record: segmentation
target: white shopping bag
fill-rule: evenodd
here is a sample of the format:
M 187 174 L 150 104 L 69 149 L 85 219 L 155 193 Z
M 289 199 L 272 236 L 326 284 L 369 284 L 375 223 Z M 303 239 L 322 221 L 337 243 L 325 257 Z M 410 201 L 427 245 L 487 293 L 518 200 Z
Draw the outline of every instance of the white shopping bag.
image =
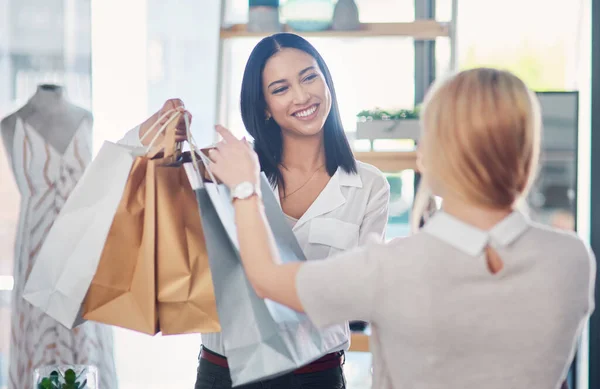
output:
M 88 167 L 66 201 L 43 244 L 25 286 L 23 297 L 29 302 L 68 328 L 72 328 L 82 323 L 79 311 L 98 265 L 113 218 L 122 196 L 135 157 L 146 154 L 146 149 L 129 147 L 107 141 L 103 144 L 96 157 Z
M 96 271 L 118 206 L 121 200 L 131 169 L 136 158 L 148 154 L 164 131 L 178 116 L 173 114 L 176 110 L 169 110 L 144 134 L 150 135 L 165 117 L 172 115 L 155 134 L 148 147 L 133 147 L 106 141 L 67 199 L 43 244 L 25 286 L 23 295 L 24 299 L 70 329 L 84 322 L 80 312 L 81 307 Z

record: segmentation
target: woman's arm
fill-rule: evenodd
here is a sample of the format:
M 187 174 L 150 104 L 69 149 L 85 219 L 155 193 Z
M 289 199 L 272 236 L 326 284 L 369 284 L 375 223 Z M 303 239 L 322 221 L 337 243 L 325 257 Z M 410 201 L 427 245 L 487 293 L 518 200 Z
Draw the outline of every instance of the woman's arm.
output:
M 241 257 L 247 276 L 258 296 L 270 299 L 290 307 L 298 311 L 304 311 L 296 290 L 296 277 L 301 264 L 297 263 L 283 265 L 280 260 L 273 236 L 267 221 L 262 200 L 259 194 L 243 200 L 239 199 L 234 200 L 235 220 Z M 250 182 L 260 189 L 260 168 L 257 155 L 245 139 L 240 141 L 224 127 L 216 126 L 217 132 L 223 136 L 223 141 L 218 143 L 215 148 L 209 149 L 209 156 L 212 162 L 209 166 L 210 170 L 228 187 L 232 189 L 243 182 Z
M 247 199 L 234 201 L 236 227 L 240 250 L 240 255 L 248 278 L 256 292 L 260 297 L 272 300 L 302 312 L 306 311 L 314 323 L 320 326 L 324 326 L 352 319 L 371 320 L 379 274 L 378 254 L 371 255 L 368 247 L 362 247 L 325 260 L 299 263 L 281 264 L 274 238 L 264 212 L 264 206 L 260 196 L 254 196 Z M 231 189 L 243 182 L 251 182 L 259 188 L 260 178 L 260 170 L 257 156 L 247 142 L 238 140 L 227 130 L 218 125 L 217 130 L 224 138 L 209 154 L 212 161 L 209 166 L 215 175 Z
M 285 305 L 299 312 L 304 312 L 297 291 L 296 282 L 297 274 L 302 264 L 298 263 L 281 264 L 273 236 L 271 230 L 268 226 L 263 204 L 261 200 L 257 195 L 245 200 L 238 200 L 234 201 L 236 223 L 241 256 L 246 273 L 258 296 L 262 298 L 267 298 Z
M 281 264 L 273 236 L 265 215 L 262 201 L 257 195 L 248 199 L 235 201 L 236 222 L 242 262 L 248 278 L 259 297 L 266 298 L 287 306 L 299 312 L 306 312 L 316 325 L 322 327 L 349 320 L 361 320 L 370 321 L 374 320 L 375 301 L 380 277 L 379 263 L 376 255 L 370 256 L 370 247 L 364 246 L 321 261 Z

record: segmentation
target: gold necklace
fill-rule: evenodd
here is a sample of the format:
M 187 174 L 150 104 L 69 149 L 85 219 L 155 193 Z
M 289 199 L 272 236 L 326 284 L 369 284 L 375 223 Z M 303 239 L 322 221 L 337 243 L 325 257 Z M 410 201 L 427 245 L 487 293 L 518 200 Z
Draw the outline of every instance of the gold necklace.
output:
M 284 195 L 283 199 L 285 199 L 292 195 L 300 190 L 309 183 L 318 171 L 326 165 L 324 164 L 323 164 L 314 171 L 311 175 L 301 186 L 290 193 Z

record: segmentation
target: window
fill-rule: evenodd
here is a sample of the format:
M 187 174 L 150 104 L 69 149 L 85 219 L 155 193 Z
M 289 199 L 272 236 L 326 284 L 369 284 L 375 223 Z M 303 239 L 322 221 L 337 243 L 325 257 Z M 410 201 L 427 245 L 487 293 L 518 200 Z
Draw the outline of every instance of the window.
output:
M 90 14 L 89 1 L 46 1 L 26 0 L 22 1 L 0 0 L 0 120 L 22 106 L 35 93 L 38 83 L 55 83 L 64 85 L 70 101 L 86 109 L 91 109 L 90 44 Z M 15 183 L 8 153 L 3 144 L 0 145 L 0 388 L 6 388 L 8 377 L 8 367 L 11 321 L 11 297 L 14 286 L 13 273 L 14 261 L 19 259 L 14 257 L 19 217 L 20 195 Z

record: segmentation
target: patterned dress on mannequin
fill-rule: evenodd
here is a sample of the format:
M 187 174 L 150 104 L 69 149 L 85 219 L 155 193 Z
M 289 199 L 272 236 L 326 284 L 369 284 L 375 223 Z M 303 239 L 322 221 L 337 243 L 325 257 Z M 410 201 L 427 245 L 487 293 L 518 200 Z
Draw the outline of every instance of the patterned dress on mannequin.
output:
M 117 381 L 114 361 L 112 328 L 88 321 L 72 330 L 66 328 L 24 300 L 22 294 L 26 280 L 44 240 L 62 206 L 92 158 L 92 123 L 87 119 L 82 121 L 65 152 L 61 153 L 45 140 L 37 130 L 21 119 L 17 118 L 12 151 L 12 167 L 21 196 L 21 205 L 15 251 L 14 276 L 14 286 L 12 298 L 12 309 L 8 389 L 33 389 L 33 370 L 40 366 L 56 364 L 94 364 L 99 370 L 99 389 L 117 389 Z

